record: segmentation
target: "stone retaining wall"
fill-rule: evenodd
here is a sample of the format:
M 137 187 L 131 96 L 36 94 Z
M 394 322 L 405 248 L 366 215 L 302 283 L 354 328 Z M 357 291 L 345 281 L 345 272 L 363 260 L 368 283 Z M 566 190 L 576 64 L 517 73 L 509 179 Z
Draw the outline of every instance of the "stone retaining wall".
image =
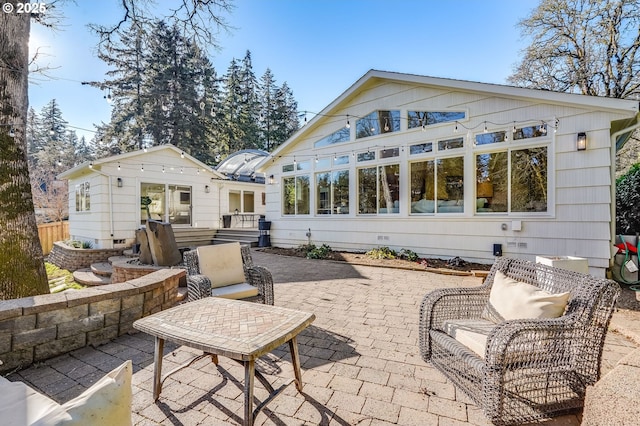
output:
M 55 242 L 51 251 L 48 256 L 48 261 L 59 267 L 70 271 L 74 271 L 85 268 L 89 268 L 92 263 L 107 262 L 108 258 L 114 256 L 121 256 L 125 248 L 113 249 L 81 249 L 70 247 L 61 242 Z
M 179 280 L 185 275 L 185 271 L 180 269 L 164 269 L 130 281 L 79 290 L 71 290 L 60 293 L 0 301 L 0 359 L 3 363 L 0 367 L 0 372 L 6 372 L 18 368 L 22 369 L 34 363 L 90 345 L 99 345 L 133 330 L 132 324 L 135 320 L 175 305 Z

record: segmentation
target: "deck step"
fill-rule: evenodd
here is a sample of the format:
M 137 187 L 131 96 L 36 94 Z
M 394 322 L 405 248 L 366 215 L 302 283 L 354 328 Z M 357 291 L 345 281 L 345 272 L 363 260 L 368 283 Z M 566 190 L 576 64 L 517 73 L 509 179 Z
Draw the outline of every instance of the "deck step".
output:
M 74 272 L 73 273 L 74 280 L 78 283 L 89 286 L 96 286 L 110 284 L 111 282 L 110 277 L 100 276 L 93 273 L 89 267 L 84 269 L 80 269 Z
M 113 272 L 113 268 L 111 263 L 107 262 L 101 262 L 97 263 L 90 264 L 90 268 L 93 273 L 99 276 L 109 277 L 111 276 Z

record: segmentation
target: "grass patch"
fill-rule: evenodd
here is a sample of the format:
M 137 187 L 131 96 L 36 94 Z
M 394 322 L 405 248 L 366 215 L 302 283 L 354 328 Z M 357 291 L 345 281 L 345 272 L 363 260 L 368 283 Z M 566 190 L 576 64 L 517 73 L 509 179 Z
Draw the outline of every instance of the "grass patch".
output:
M 67 289 L 83 289 L 85 287 L 75 282 L 72 274 L 69 270 L 62 269 L 53 264 L 45 261 L 45 266 L 51 293 L 57 293 Z

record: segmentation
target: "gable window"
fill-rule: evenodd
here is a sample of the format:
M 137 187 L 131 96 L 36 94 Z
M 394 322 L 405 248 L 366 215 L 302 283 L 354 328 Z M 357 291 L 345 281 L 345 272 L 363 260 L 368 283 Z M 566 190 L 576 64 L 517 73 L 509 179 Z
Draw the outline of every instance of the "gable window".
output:
M 350 129 L 344 127 L 339 130 L 329 135 L 322 138 L 314 143 L 314 147 L 317 148 L 335 144 L 344 142 L 349 141 L 350 137 Z
M 459 121 L 465 119 L 465 112 L 455 111 L 443 111 L 439 112 L 435 111 L 407 111 L 408 129 L 455 121 Z
M 75 186 L 75 194 L 76 210 L 77 212 L 90 211 L 90 183 L 87 181 Z
M 475 146 L 497 143 L 505 142 L 507 139 L 505 131 L 494 132 L 482 133 L 475 135 Z
M 334 214 L 349 214 L 349 170 L 341 170 L 332 172 L 320 173 L 316 175 L 316 213 L 319 215 Z
M 356 138 L 362 138 L 387 133 L 400 131 L 400 110 L 394 110 L 390 111 L 384 110 L 378 110 L 380 111 L 375 111 L 364 117 L 356 121 Z
M 535 148 L 505 150 L 500 152 L 476 154 L 476 212 L 547 212 L 548 180 L 548 151 L 547 147 L 533 147 Z
M 283 206 L 282 211 L 284 215 L 305 215 L 310 213 L 310 175 L 300 175 L 298 176 L 287 177 L 283 179 Z
M 358 212 L 361 214 L 384 214 L 399 213 L 399 196 L 400 192 L 399 179 L 399 164 L 390 164 L 358 169 Z

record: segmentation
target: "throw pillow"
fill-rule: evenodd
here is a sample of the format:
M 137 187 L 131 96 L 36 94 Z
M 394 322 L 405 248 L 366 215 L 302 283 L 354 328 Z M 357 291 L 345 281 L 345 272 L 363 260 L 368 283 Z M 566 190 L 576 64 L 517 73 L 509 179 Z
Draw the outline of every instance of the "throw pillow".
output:
M 240 244 L 236 242 L 216 245 L 203 246 L 197 247 L 198 260 L 200 272 L 211 280 L 212 288 L 222 287 L 229 285 L 242 283 L 246 282 L 243 265 Z
M 132 392 L 131 384 L 132 372 L 132 362 L 128 360 L 102 378 L 79 396 L 62 405 L 55 408 L 33 424 L 35 426 L 84 426 L 88 425 L 97 426 L 131 426 Z
M 493 285 L 490 292 L 489 301 L 483 313 L 481 318 L 497 323 L 507 320 L 520 319 L 553 318 L 560 317 L 564 313 L 570 294 L 569 292 L 553 294 L 530 284 L 519 282 L 507 276 L 502 271 L 497 271 L 495 275 Z

